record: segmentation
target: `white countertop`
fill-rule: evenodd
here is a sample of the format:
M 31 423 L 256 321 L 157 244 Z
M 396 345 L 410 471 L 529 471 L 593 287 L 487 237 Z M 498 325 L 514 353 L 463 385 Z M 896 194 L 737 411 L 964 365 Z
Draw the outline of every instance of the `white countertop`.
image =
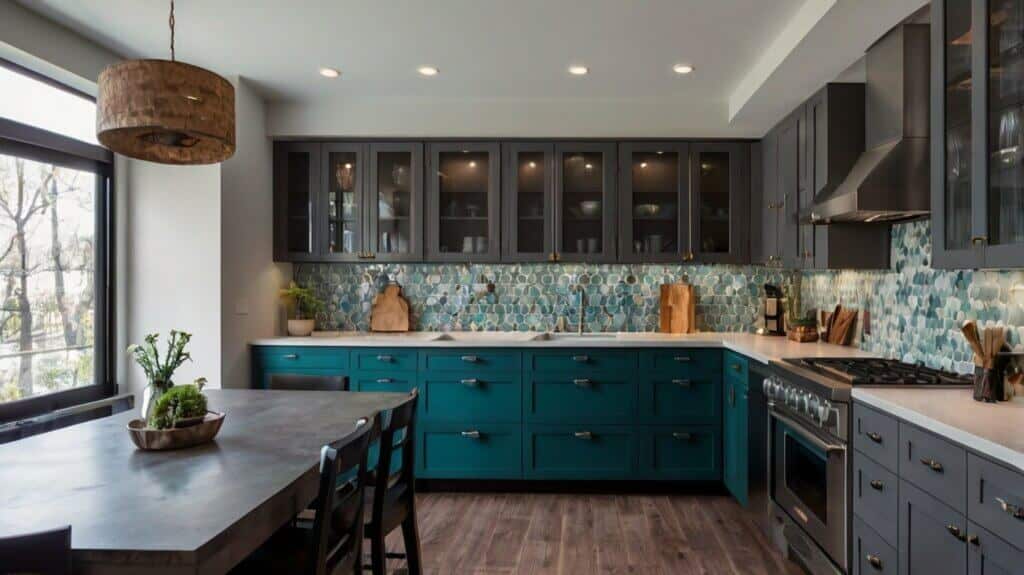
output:
M 1024 472 L 1024 397 L 1009 402 L 987 403 L 973 401 L 971 389 L 904 389 L 855 387 L 852 392 L 853 398 L 940 435 Z
M 309 337 L 281 337 L 251 341 L 252 346 L 414 347 L 450 348 L 455 347 L 580 348 L 717 347 L 731 350 L 763 363 L 784 358 L 799 357 L 859 357 L 876 355 L 854 348 L 821 343 L 797 343 L 782 337 L 763 336 L 747 333 L 706 333 L 684 334 L 640 333 L 594 333 L 578 336 L 571 334 L 554 334 L 554 339 L 536 340 L 542 334 L 535 332 L 412 332 L 397 334 L 358 332 L 337 332 Z

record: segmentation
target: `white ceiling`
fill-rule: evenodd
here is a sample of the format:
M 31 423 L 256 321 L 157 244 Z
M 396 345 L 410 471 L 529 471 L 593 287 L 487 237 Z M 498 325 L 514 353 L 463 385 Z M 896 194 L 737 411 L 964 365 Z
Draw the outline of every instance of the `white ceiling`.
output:
M 648 130 L 651 135 L 761 135 L 776 119 L 778 104 L 758 104 L 756 113 L 741 113 L 752 98 L 774 98 L 788 105 L 794 94 L 759 94 L 759 88 L 799 45 L 799 38 L 780 43 L 783 34 L 804 34 L 835 5 L 922 4 L 919 0 L 292 0 L 177 0 L 177 58 L 251 81 L 279 112 L 278 132 L 373 136 L 373 126 L 385 126 L 389 114 L 407 119 L 435 109 L 448 125 L 459 121 L 458 110 L 474 110 L 472 122 L 455 127 L 455 135 L 486 134 L 523 125 L 529 115 L 544 119 L 540 135 L 597 135 L 612 130 L 626 132 Z M 168 57 L 167 2 L 162 0 L 21 0 L 22 4 L 127 57 Z M 855 61 L 875 36 L 841 54 L 826 55 L 828 71 L 808 71 L 805 77 L 826 82 Z M 425 64 L 440 67 L 441 75 L 428 79 L 416 75 L 415 67 Z M 342 78 L 328 81 L 316 73 L 320 65 L 342 69 Z M 568 64 L 586 64 L 592 72 L 584 78 L 567 75 Z M 686 77 L 672 73 L 673 63 L 691 63 L 697 70 Z M 443 131 L 445 126 L 425 125 L 408 129 L 407 134 Z M 608 117 L 606 130 L 579 129 Z M 558 122 L 579 109 L 580 119 Z M 295 111 L 318 110 L 319 119 Z M 506 124 L 492 115 L 517 118 Z M 396 128 L 383 127 L 381 132 L 396 133 Z

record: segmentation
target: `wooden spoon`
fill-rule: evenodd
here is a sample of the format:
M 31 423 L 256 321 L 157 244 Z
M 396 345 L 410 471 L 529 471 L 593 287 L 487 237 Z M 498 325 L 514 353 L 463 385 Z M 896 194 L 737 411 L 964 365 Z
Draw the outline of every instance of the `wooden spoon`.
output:
M 967 320 L 962 326 L 961 330 L 974 353 L 974 364 L 978 366 L 983 366 L 984 351 L 981 342 L 976 322 L 972 320 Z

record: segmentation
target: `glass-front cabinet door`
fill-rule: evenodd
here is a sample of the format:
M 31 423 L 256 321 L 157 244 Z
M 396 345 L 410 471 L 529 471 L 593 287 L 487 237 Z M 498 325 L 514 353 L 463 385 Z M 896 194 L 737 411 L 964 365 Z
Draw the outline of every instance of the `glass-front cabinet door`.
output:
M 691 245 L 688 258 L 707 263 L 742 263 L 747 256 L 748 208 L 749 171 L 743 168 L 749 161 L 749 145 L 733 143 L 695 143 L 690 145 L 691 211 L 690 215 Z
M 428 144 L 428 184 L 427 255 L 429 260 L 457 262 L 474 261 L 497 261 L 500 257 L 500 161 L 499 144 L 495 142 L 443 142 Z
M 503 215 L 504 225 L 502 235 L 503 246 L 502 253 L 503 260 L 516 262 L 557 261 L 557 256 L 554 249 L 553 215 L 554 192 L 554 145 L 550 143 L 513 142 L 504 144 L 502 149 L 503 163 Z
M 323 259 L 331 261 L 353 261 L 367 257 L 363 242 L 365 221 L 364 205 L 365 171 L 365 144 L 331 143 L 322 145 L 321 152 L 324 165 L 321 188 L 324 192 L 320 199 L 320 213 L 325 215 L 319 219 L 324 227 L 322 237 Z
M 614 262 L 616 257 L 616 196 L 615 192 L 616 144 L 567 142 L 555 144 L 555 249 L 558 261 Z
M 366 197 L 367 229 L 366 239 L 367 249 L 375 260 L 390 261 L 420 261 L 423 255 L 422 240 L 422 217 L 423 149 L 422 144 L 413 142 L 399 143 L 373 143 L 369 145 L 367 159 L 369 178 Z
M 684 143 L 652 142 L 627 142 L 619 145 L 619 260 L 629 262 L 681 262 L 689 252 L 688 214 L 689 202 L 688 175 L 689 171 L 688 146 Z
M 320 185 L 320 143 L 276 142 L 274 148 L 274 261 L 312 261 L 319 255 L 319 231 L 316 222 Z

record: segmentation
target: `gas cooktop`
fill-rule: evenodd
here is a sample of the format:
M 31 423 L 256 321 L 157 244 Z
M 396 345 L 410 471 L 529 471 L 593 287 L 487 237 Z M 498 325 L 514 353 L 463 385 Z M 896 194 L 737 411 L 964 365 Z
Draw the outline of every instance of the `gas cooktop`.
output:
M 939 386 L 968 387 L 972 385 L 972 377 L 929 368 L 919 364 L 910 364 L 890 359 L 868 358 L 807 358 L 805 359 L 785 359 L 784 362 L 803 367 L 825 376 L 853 386 Z

